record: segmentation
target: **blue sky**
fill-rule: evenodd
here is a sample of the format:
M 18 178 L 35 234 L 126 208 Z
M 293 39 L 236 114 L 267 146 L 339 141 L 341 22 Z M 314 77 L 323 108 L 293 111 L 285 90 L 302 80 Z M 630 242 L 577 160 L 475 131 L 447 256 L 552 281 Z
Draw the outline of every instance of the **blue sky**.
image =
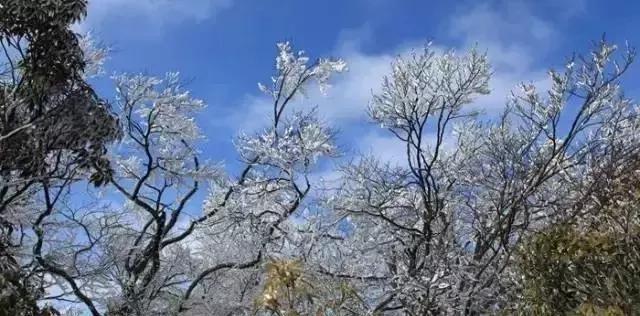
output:
M 476 43 L 489 54 L 495 73 L 491 83 L 492 94 L 478 100 L 474 105 L 492 114 L 504 106 L 507 93 L 520 81 L 533 81 L 546 86 L 545 72 L 552 66 L 557 67 L 574 51 L 584 51 L 605 32 L 609 40 L 624 45 L 625 39 L 639 47 L 640 2 L 611 0 L 471 1 L 335 0 L 314 1 L 274 0 L 249 1 L 227 0 L 90 0 L 89 17 L 78 29 L 91 30 L 95 36 L 114 49 L 106 67 L 107 72 L 141 72 L 160 75 L 168 71 L 179 71 L 193 94 L 206 102 L 209 108 L 197 118 L 208 140 L 202 147 L 206 158 L 225 161 L 232 169 L 237 162 L 231 138 L 241 130 L 251 131 L 264 124 L 269 108 L 257 88 L 257 82 L 267 82 L 273 71 L 276 41 L 290 40 L 296 49 L 305 49 L 312 57 L 335 56 L 344 58 L 350 66 L 350 72 L 338 78 L 326 98 L 312 92 L 305 105 L 318 105 L 320 114 L 332 125 L 340 130 L 339 143 L 348 155 L 355 153 L 373 153 L 385 159 L 399 159 L 399 146 L 391 137 L 372 124 L 366 124 L 365 110 L 372 92 L 376 90 L 394 55 L 418 48 L 430 39 L 438 47 L 462 50 Z M 631 97 L 640 94 L 640 67 L 634 67 L 626 78 L 626 90 Z M 113 92 L 101 81 L 98 86 L 105 97 L 112 98 Z

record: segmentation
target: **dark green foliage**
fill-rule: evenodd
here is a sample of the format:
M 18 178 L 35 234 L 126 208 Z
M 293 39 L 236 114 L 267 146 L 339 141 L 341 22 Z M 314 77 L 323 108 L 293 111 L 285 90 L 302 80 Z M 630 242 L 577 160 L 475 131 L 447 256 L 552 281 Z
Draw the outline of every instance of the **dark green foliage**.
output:
M 7 244 L 4 240 L 0 240 L 0 316 L 35 316 L 56 315 L 54 310 L 49 308 L 41 309 L 37 303 L 37 298 L 41 297 L 42 292 L 31 281 L 20 268 L 18 264 L 11 254 L 7 253 Z
M 560 227 L 552 228 L 535 236 L 522 253 L 520 264 L 525 281 L 524 297 L 528 306 L 534 314 L 558 315 L 583 312 L 588 308 L 593 307 L 601 310 L 620 311 L 628 315 L 635 311 L 640 311 L 640 236 L 626 236 L 612 232 L 595 230 L 581 231 L 572 227 Z
M 525 314 L 544 315 L 637 315 L 640 311 L 640 173 L 634 170 L 637 163 L 630 163 L 621 168 L 615 168 L 622 171 L 613 181 L 602 181 L 608 184 L 597 189 L 597 193 L 589 194 L 591 202 L 581 204 L 580 212 L 535 234 L 528 239 L 519 250 L 517 258 L 517 269 L 524 281 L 519 309 Z M 611 179 L 614 177 L 604 176 L 600 179 Z
M 100 99 L 86 82 L 83 76 L 85 61 L 77 34 L 70 30 L 71 25 L 84 17 L 87 3 L 83 0 L 26 1 L 22 0 L 3 1 L 0 13 L 0 39 L 4 55 L 0 92 L 0 152 L 0 171 L 6 176 L 7 172 L 17 171 L 25 178 L 54 173 L 73 163 L 97 171 L 90 180 L 99 186 L 109 179 L 108 163 L 103 157 L 108 143 L 119 136 L 118 123 L 106 103 Z M 65 162 L 44 160 L 60 154 Z
M 109 181 L 111 170 L 105 156 L 107 145 L 119 136 L 118 122 L 105 102 L 100 99 L 85 80 L 84 71 L 86 64 L 79 37 L 69 28 L 86 15 L 87 0 L 0 0 L 0 316 L 33 316 L 58 315 L 54 309 L 38 307 L 37 301 L 44 295 L 38 280 L 30 269 L 23 269 L 14 251 L 20 247 L 21 239 L 13 236 L 14 228 L 18 225 L 5 217 L 8 210 L 20 208 L 30 197 L 38 192 L 39 184 L 60 182 L 64 185 L 76 180 L 85 172 L 91 172 L 88 180 L 99 186 Z

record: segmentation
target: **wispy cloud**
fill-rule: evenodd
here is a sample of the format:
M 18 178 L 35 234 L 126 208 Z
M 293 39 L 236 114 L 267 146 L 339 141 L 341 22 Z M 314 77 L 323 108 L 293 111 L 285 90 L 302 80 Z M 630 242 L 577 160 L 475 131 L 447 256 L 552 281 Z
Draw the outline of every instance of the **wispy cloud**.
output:
M 475 46 L 482 50 L 486 50 L 494 72 L 490 83 L 491 95 L 479 97 L 473 107 L 492 113 L 501 110 L 504 106 L 512 90 L 521 82 L 532 82 L 545 87 L 549 85 L 546 73 L 550 65 L 539 66 L 539 61 L 549 52 L 558 36 L 555 32 L 553 23 L 537 16 L 531 10 L 524 2 L 515 1 L 494 3 L 493 5 L 483 4 L 463 9 L 450 20 L 448 31 L 450 37 L 460 39 L 464 48 Z
M 538 65 L 539 59 L 547 54 L 553 41 L 558 36 L 554 31 L 553 23 L 537 16 L 525 5 L 516 1 L 493 6 L 485 4 L 464 8 L 451 18 L 447 27 L 447 32 L 450 38 L 456 39 L 459 43 L 458 47 L 449 47 L 460 51 L 475 47 L 487 53 L 494 72 L 490 82 L 491 94 L 478 97 L 471 106 L 475 109 L 483 111 L 490 116 L 498 113 L 504 108 L 511 93 L 521 82 L 532 82 L 544 88 L 550 85 L 547 75 L 547 69 L 550 65 Z M 393 145 L 399 142 L 390 134 L 371 133 L 363 141 L 358 143 L 362 151 L 369 152 L 383 160 L 399 163 L 404 162 L 398 159 L 399 151 L 398 147 Z
M 504 108 L 511 93 L 520 82 L 532 82 L 544 87 L 548 86 L 547 72 L 549 65 L 539 63 L 550 51 L 554 41 L 558 39 L 553 22 L 538 16 L 523 2 L 496 2 L 492 5 L 484 4 L 460 8 L 455 16 L 451 17 L 445 26 L 447 38 L 454 39 L 454 47 L 434 46 L 437 50 L 454 49 L 462 52 L 476 45 L 479 50 L 487 52 L 494 72 L 490 84 L 491 94 L 477 99 L 471 106 L 477 109 L 482 110 L 490 116 L 498 113 Z M 318 93 L 310 92 L 307 98 L 295 105 L 299 107 L 317 106 L 320 113 L 329 122 L 343 131 L 340 137 L 353 146 L 352 151 L 372 154 L 384 160 L 399 162 L 398 143 L 390 134 L 375 132 L 363 135 L 359 131 L 354 133 L 352 127 L 366 121 L 366 110 L 373 94 L 379 91 L 383 76 L 389 73 L 392 60 L 397 55 L 422 48 L 423 42 L 414 42 L 402 43 L 379 54 L 367 54 L 361 48 L 361 42 L 370 41 L 373 32 L 366 26 L 361 29 L 345 31 L 339 38 L 340 40 L 333 53 L 345 59 L 349 65 L 349 72 L 337 77 L 328 96 L 323 96 Z M 224 119 L 235 127 L 240 126 L 246 130 L 256 129 L 256 118 L 263 118 L 266 124 L 271 104 L 269 100 L 255 93 L 246 98 L 242 111 L 235 112 L 232 119 Z
M 334 54 L 348 61 L 349 70 L 345 73 L 336 76 L 332 82 L 327 94 L 323 94 L 317 89 L 307 89 L 305 97 L 294 100 L 290 106 L 292 110 L 317 108 L 322 118 L 339 127 L 354 121 L 361 122 L 366 119 L 366 109 L 373 93 L 379 90 L 383 76 L 389 72 L 394 54 L 367 55 L 358 50 L 352 43 L 343 42 Z M 239 128 L 245 131 L 251 131 L 261 128 L 269 121 L 272 108 L 272 100 L 265 95 L 257 94 L 250 94 L 245 97 L 240 106 L 241 110 L 236 109 L 227 117 L 214 121 L 213 125 L 226 125 L 232 128 Z
M 185 21 L 200 21 L 213 18 L 222 10 L 226 9 L 232 5 L 232 0 L 95 0 L 89 2 L 88 15 L 87 19 L 75 28 L 82 32 L 89 30 L 105 31 L 114 26 L 121 26 L 124 24 L 139 25 L 144 24 L 145 28 L 138 28 L 137 32 L 144 30 L 157 31 L 162 28 L 167 24 L 177 23 Z

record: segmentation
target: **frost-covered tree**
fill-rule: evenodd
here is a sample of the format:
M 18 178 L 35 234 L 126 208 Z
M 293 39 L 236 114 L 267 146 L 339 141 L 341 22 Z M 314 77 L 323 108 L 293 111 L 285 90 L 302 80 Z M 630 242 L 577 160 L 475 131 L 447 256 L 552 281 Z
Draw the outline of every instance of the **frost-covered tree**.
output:
M 518 286 L 518 277 L 513 269 L 513 250 L 527 234 L 567 216 L 579 206 L 607 160 L 613 159 L 607 168 L 616 168 L 637 158 L 639 126 L 636 105 L 624 97 L 619 86 L 619 79 L 631 63 L 635 54 L 630 50 L 617 60 L 616 47 L 601 41 L 588 56 L 572 59 L 562 71 L 549 71 L 552 87 L 542 95 L 533 84 L 522 84 L 521 91 L 514 94 L 504 113 L 496 122 L 482 123 L 476 114 L 465 108 L 475 96 L 489 92 L 490 69 L 486 57 L 474 51 L 461 55 L 452 52 L 438 53 L 428 47 L 407 57 L 400 57 L 393 63 L 391 75 L 385 78 L 381 92 L 374 96 L 370 109 L 371 117 L 406 146 L 406 166 L 392 166 L 367 157 L 345 167 L 343 183 L 336 197 L 328 200 L 327 205 L 349 224 L 342 240 L 336 244 L 341 259 L 327 262 L 332 274 L 358 280 L 362 291 L 368 295 L 372 311 L 414 315 L 433 314 L 478 314 L 493 313 L 508 307 Z
M 314 111 L 304 112 L 287 110 L 292 100 L 302 97 L 305 90 L 314 83 L 324 92 L 328 86 L 330 77 L 345 70 L 347 65 L 341 60 L 319 59 L 311 63 L 302 52 L 294 52 L 289 43 L 279 43 L 275 73 L 269 86 L 259 84 L 259 88 L 272 100 L 271 126 L 253 135 L 242 134 L 235 143 L 245 165 L 239 176 L 221 178 L 214 182 L 204 205 L 205 216 L 199 219 L 206 228 L 199 233 L 202 244 L 202 259 L 218 263 L 214 267 L 206 270 L 198 276 L 199 286 L 194 282 L 187 292 L 186 299 L 194 296 L 205 298 L 191 303 L 197 307 L 239 313 L 250 311 L 253 307 L 255 296 L 260 291 L 264 269 L 263 263 L 269 260 L 298 256 L 302 241 L 301 236 L 303 214 L 308 206 L 305 202 L 313 185 L 309 177 L 318 159 L 331 156 L 337 152 L 333 140 L 333 131 L 320 120 Z M 236 271 L 227 271 L 234 266 Z
M 640 164 L 638 148 L 629 145 L 628 140 L 608 138 L 608 151 L 599 153 L 597 158 L 590 158 L 590 174 L 586 177 L 581 190 L 573 194 L 576 198 L 562 216 L 557 221 L 526 238 L 516 252 L 516 269 L 521 279 L 522 289 L 515 298 L 514 311 L 524 314 L 551 315 L 563 314 L 594 315 L 630 315 L 636 313 L 640 307 L 638 268 L 640 264 L 640 241 L 637 234 L 640 227 Z
M 620 268 L 609 274 L 594 269 L 607 263 L 612 245 L 636 251 L 637 195 L 630 193 L 637 183 L 640 131 L 637 105 L 624 97 L 619 80 L 635 58 L 632 49 L 619 55 L 617 47 L 602 41 L 588 55 L 572 58 L 564 69 L 549 71 L 550 89 L 540 92 L 534 84 L 522 84 L 511 97 L 503 114 L 494 119 L 475 113 L 470 105 L 479 96 L 490 93 L 491 68 L 487 56 L 473 49 L 463 54 L 429 47 L 396 59 L 369 107 L 370 118 L 396 138 L 404 149 L 404 163 L 394 164 L 363 156 L 343 165 L 337 187 L 323 188 L 313 173 L 320 161 L 338 155 L 334 130 L 320 118 L 320 110 L 296 110 L 291 105 L 311 88 L 325 93 L 334 74 L 347 70 L 343 60 L 321 58 L 313 61 L 287 43 L 279 43 L 272 82 L 258 86 L 271 102 L 269 124 L 257 132 L 240 134 L 234 141 L 242 163 L 237 174 L 228 174 L 221 165 L 207 160 L 200 151 L 204 137 L 195 120 L 206 104 L 183 87 L 176 72 L 160 77 L 124 74 L 113 76 L 116 92 L 112 108 L 96 95 L 86 79 L 99 72 L 107 50 L 68 29 L 85 14 L 86 1 L 57 0 L 49 1 L 6 1 L 0 4 L 0 42 L 2 57 L 0 88 L 0 304 L 11 305 L 13 314 L 38 315 L 48 311 L 39 307 L 54 301 L 91 316 L 160 315 L 435 315 L 448 314 L 477 315 L 547 307 L 561 301 L 571 310 L 580 307 L 634 309 L 622 299 L 637 289 L 618 275 L 637 271 Z M 556 253 L 558 241 L 579 240 L 570 259 Z M 565 280 L 554 277 L 553 267 L 579 266 L 581 270 Z M 589 293 L 587 286 L 615 278 L 623 285 Z M 634 258 L 616 253 L 614 260 L 625 263 Z M 554 295 L 563 287 L 581 291 Z M 209 190 L 203 202 L 196 200 L 202 190 Z M 538 273 L 550 282 L 535 282 Z M 544 261 L 556 255 L 567 260 Z M 600 233 L 600 240 L 583 232 Z
M 216 165 L 199 159 L 198 143 L 203 137 L 193 118 L 205 105 L 182 88 L 177 74 L 171 73 L 162 78 L 139 75 L 115 75 L 117 111 L 124 135 L 110 150 L 110 160 L 114 170 L 107 185 L 98 192 L 119 202 L 105 203 L 100 197 L 87 194 L 86 200 L 94 202 L 78 207 L 62 187 L 43 192 L 47 211 L 37 218 L 36 230 L 46 226 L 51 228 L 39 231 L 34 249 L 36 257 L 45 258 L 38 264 L 62 275 L 51 280 L 49 299 L 68 300 L 84 305 L 93 315 L 200 315 L 214 310 L 220 313 L 248 313 L 255 309 L 255 295 L 261 291 L 267 260 L 298 256 L 300 218 L 306 207 L 305 200 L 311 189 L 310 173 L 318 159 L 336 154 L 332 131 L 314 113 L 285 111 L 293 99 L 301 97 L 304 89 L 315 83 L 324 91 L 332 74 L 344 71 L 346 65 L 341 60 L 319 59 L 311 64 L 305 54 L 293 52 L 288 43 L 279 44 L 272 87 L 259 87 L 274 100 L 271 126 L 254 135 L 241 135 L 237 141 L 238 152 L 246 165 L 237 177 L 228 176 Z M 201 210 L 192 201 L 194 196 L 209 181 L 211 191 Z
M 199 159 L 198 142 L 203 138 L 193 118 L 205 105 L 182 88 L 176 73 L 160 78 L 138 75 L 115 76 L 118 110 L 124 136 L 109 156 L 115 171 L 103 193 L 116 196 L 118 206 L 97 202 L 80 207 L 65 198 L 65 187 L 45 187 L 41 202 L 48 206 L 36 224 L 36 258 L 56 276 L 46 280 L 52 299 L 68 299 L 84 304 L 95 315 L 203 315 L 215 310 L 215 315 L 322 311 L 349 314 L 483 314 L 514 309 L 528 291 L 514 257 L 523 239 L 552 225 L 583 215 L 595 199 L 615 199 L 607 184 L 622 181 L 632 171 L 639 149 L 637 107 L 623 96 L 618 80 L 633 60 L 632 51 L 615 60 L 615 47 L 601 42 L 589 57 L 572 59 L 562 72 L 550 71 L 551 89 L 543 96 L 531 85 L 524 83 L 498 119 L 486 122 L 467 108 L 475 96 L 489 93 L 490 67 L 486 56 L 473 50 L 461 55 L 451 52 L 439 53 L 428 47 L 407 57 L 399 57 L 371 104 L 370 116 L 406 146 L 406 164 L 394 165 L 364 157 L 344 166 L 339 188 L 312 192 L 311 174 L 318 159 L 335 155 L 334 133 L 313 111 L 292 111 L 289 104 L 314 82 L 324 91 L 332 74 L 346 69 L 341 60 L 320 59 L 311 64 L 305 55 L 293 52 L 289 44 L 279 44 L 273 84 L 258 86 L 273 100 L 271 125 L 256 134 L 241 134 L 235 142 L 244 165 L 237 176 L 226 175 L 220 166 Z M 191 200 L 207 182 L 210 192 L 200 210 Z M 293 262 L 299 267 L 287 272 L 277 266 Z M 278 281 L 282 275 L 295 277 L 291 284 Z

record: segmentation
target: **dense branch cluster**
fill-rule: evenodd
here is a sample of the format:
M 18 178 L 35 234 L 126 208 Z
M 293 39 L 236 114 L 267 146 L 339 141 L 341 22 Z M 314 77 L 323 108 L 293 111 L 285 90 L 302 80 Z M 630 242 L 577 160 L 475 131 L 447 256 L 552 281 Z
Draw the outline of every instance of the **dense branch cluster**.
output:
M 326 93 L 334 76 L 348 69 L 342 59 L 320 58 L 314 61 L 285 42 L 278 44 L 273 78 L 258 87 L 270 101 L 270 123 L 258 132 L 241 134 L 234 140 L 242 167 L 230 175 L 221 165 L 202 157 L 202 133 L 195 120 L 206 104 L 183 87 L 177 72 L 158 77 L 138 74 L 114 74 L 115 96 L 110 106 L 96 94 L 86 80 L 99 74 L 108 50 L 69 30 L 85 14 L 86 2 L 81 0 L 7 1 L 0 4 L 0 42 L 3 51 L 0 85 L 0 315 L 42 315 L 88 313 L 93 316 L 158 315 L 469 315 L 531 313 L 544 314 L 605 311 L 632 314 L 640 305 L 638 294 L 638 185 L 640 146 L 639 107 L 624 95 L 619 81 L 634 60 L 634 51 L 599 41 L 588 55 L 573 57 L 563 69 L 549 71 L 550 88 L 546 91 L 526 82 L 516 88 L 499 117 L 486 116 L 469 107 L 478 96 L 490 94 L 491 67 L 488 56 L 472 49 L 467 52 L 441 51 L 430 46 L 396 58 L 378 93 L 372 96 L 368 111 L 371 119 L 402 145 L 404 162 L 392 163 L 368 156 L 355 157 L 338 168 L 339 180 L 329 186 L 315 175 L 321 162 L 340 156 L 335 130 L 321 119 L 322 109 L 295 111 L 291 106 L 311 88 Z

